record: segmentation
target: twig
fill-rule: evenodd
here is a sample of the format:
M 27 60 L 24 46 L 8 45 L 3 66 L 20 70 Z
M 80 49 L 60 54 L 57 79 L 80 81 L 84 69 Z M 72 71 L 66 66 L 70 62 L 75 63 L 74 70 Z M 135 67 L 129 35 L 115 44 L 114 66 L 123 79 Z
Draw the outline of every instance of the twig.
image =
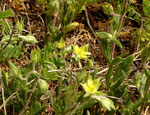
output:
M 96 74 L 98 75 L 102 73 L 105 72 L 110 68 L 106 68 L 101 71 Z
M 72 111 L 70 115 L 73 115 L 81 104 L 80 101 L 76 106 L 74 110 Z
M 31 26 L 30 23 L 28 14 L 24 3 L 23 2 L 23 6 L 25 10 L 25 12 L 27 19 L 30 31 L 30 34 L 32 34 Z
M 16 92 L 14 92 L 5 102 L 5 104 L 7 104 L 9 100 L 14 98 L 15 96 L 16 98 Z M 4 102 L 0 107 L 0 111 L 2 108 L 3 106 L 4 108 Z
M 15 30 L 15 27 L 13 26 L 10 36 L 10 38 L 7 44 L 1 49 L 0 48 L 0 52 L 6 48 L 9 44 L 11 40 Z
M 56 25 L 56 21 L 58 17 L 59 11 L 59 10 L 58 8 L 55 14 L 54 14 L 53 27 Z
M 1 83 L 2 89 L 2 95 L 4 108 L 4 114 L 7 115 L 6 108 L 6 103 L 4 93 L 3 82 Z
M 30 72 L 29 71 L 25 77 L 26 81 L 26 85 L 28 85 L 28 80 L 29 76 L 35 72 L 35 61 L 32 65 L 32 70 Z M 25 99 L 27 99 L 27 94 L 29 93 L 25 92 Z
M 0 67 L 0 72 L 1 84 L 2 96 L 4 108 L 4 115 L 7 115 L 6 108 L 6 103 L 4 93 L 3 83 L 1 70 L 1 64 Z
M 53 72 L 63 72 L 63 70 L 49 70 L 48 73 Z
M 150 106 L 148 106 L 145 111 L 144 115 L 148 115 L 147 114 L 149 107 Z
M 40 78 L 41 72 L 41 68 L 39 63 L 38 66 L 38 74 L 39 74 L 36 80 L 31 92 L 28 99 L 26 104 L 19 114 L 19 115 L 23 115 L 23 114 L 28 108 L 28 106 L 30 102 L 32 95 L 36 88 L 39 80 Z
M 146 94 L 144 94 L 144 96 L 142 100 L 142 104 L 140 110 L 140 115 L 142 115 L 145 104 L 145 100 L 144 102 Z M 148 85 L 145 90 L 145 93 L 147 93 L 150 87 L 150 80 L 148 80 Z
M 32 69 L 25 77 L 28 83 L 28 78 L 31 74 L 35 72 L 35 61 L 32 66 Z
M 125 12 L 126 6 L 127 8 L 128 0 L 125 0 L 122 12 L 120 18 L 119 25 L 117 29 L 117 33 L 119 33 L 119 31 L 120 31 L 123 20 Z M 112 61 L 114 58 L 114 54 L 116 45 L 114 41 L 113 43 L 111 57 Z M 118 35 L 117 34 L 117 36 L 118 36 Z
M 59 7 L 54 14 L 53 27 L 56 25 L 56 22 L 58 18 L 59 14 L 59 9 L 61 6 L 64 0 L 61 0 L 59 6 Z
M 92 32 L 95 37 L 96 37 L 96 35 L 90 23 L 87 10 L 85 7 L 85 12 L 87 23 Z

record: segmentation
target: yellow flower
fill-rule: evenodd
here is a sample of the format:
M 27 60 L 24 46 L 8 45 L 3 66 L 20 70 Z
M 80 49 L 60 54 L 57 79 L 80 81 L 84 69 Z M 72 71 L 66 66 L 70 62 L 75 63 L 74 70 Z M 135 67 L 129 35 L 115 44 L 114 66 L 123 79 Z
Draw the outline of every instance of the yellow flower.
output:
M 91 55 L 90 51 L 89 53 L 88 50 L 88 45 L 86 45 L 79 47 L 78 45 L 74 45 L 76 46 L 73 46 L 73 50 L 77 57 L 81 59 L 88 59 L 88 55 Z
M 87 83 L 83 84 L 81 83 L 82 86 L 87 93 L 92 94 L 96 93 L 99 88 L 100 84 L 100 79 L 99 78 L 94 80 L 93 81 L 91 77 L 89 77 L 87 81 Z
M 62 38 L 59 43 L 57 42 L 58 47 L 57 45 L 57 47 L 61 49 L 65 47 L 65 42 Z

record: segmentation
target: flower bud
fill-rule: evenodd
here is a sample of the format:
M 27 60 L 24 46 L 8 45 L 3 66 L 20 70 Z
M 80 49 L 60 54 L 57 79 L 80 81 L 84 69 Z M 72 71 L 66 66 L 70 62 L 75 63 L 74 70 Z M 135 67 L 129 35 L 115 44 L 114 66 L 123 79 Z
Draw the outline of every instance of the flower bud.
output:
M 48 85 L 46 81 L 42 79 L 40 79 L 39 82 L 39 87 L 42 93 L 45 92 L 45 93 L 48 92 Z

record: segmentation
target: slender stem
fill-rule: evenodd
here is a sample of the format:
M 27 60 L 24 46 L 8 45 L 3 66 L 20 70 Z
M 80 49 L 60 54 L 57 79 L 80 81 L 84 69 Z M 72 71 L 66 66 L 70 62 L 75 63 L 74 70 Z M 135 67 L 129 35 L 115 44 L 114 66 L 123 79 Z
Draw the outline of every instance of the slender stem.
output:
M 6 103 L 4 93 L 3 83 L 1 70 L 1 64 L 0 67 L 0 74 L 1 84 L 2 96 L 4 108 L 4 115 L 7 115 L 6 108 Z
M 73 17 L 73 21 L 74 20 L 76 16 L 77 16 L 81 9 L 83 5 L 85 5 L 86 0 L 85 0 L 83 1 L 82 1 L 80 5 L 76 11 Z
M 148 80 L 148 84 L 145 90 L 144 98 L 142 100 L 142 104 L 140 110 L 140 115 L 142 115 L 143 110 L 145 105 L 145 98 L 146 94 L 148 91 L 150 87 L 150 80 Z
M 70 115 L 73 115 L 76 111 L 80 105 L 82 103 L 78 103 L 75 108 L 71 113 Z
M 28 24 L 29 26 L 30 34 L 32 34 L 32 31 L 30 21 L 29 16 L 27 12 L 27 10 L 23 1 L 23 8 L 24 8 L 27 19 Z
M 14 31 L 15 27 L 13 27 L 11 32 L 9 40 L 7 44 L 1 49 L 0 48 L 0 52 L 6 48 L 9 44 L 10 43 L 12 38 L 15 31 L 15 29 Z
M 31 92 L 28 99 L 26 104 L 19 114 L 19 115 L 23 115 L 23 113 L 27 110 L 32 96 L 37 86 L 38 82 L 40 78 L 41 72 L 41 68 L 39 63 L 38 66 L 38 74 L 39 74 L 36 80 Z
M 64 1 L 65 0 L 61 0 L 59 6 L 59 7 L 54 14 L 53 27 L 56 25 L 56 22 L 59 16 L 59 14 L 60 8 L 62 4 Z
M 5 102 L 5 104 L 9 102 L 9 100 L 14 99 L 12 98 L 16 97 L 16 92 L 14 92 Z M 4 102 L 0 107 L 0 111 L 2 108 L 3 106 L 4 108 Z
M 1 83 L 2 85 L 2 95 L 4 107 L 4 114 L 7 115 L 6 108 L 6 103 L 4 93 L 3 83 Z
M 28 84 L 28 80 L 29 76 L 35 72 L 35 61 L 32 66 L 32 70 L 25 76 L 26 82 L 26 87 Z M 25 92 L 25 99 L 27 99 L 27 92 Z
M 87 23 L 92 32 L 95 37 L 96 37 L 96 35 L 91 25 L 89 20 L 88 13 L 87 9 L 85 7 L 85 12 Z
M 148 115 L 147 114 L 149 107 L 150 106 L 148 106 L 145 111 L 144 115 Z
M 118 28 L 117 29 L 117 33 L 119 33 L 119 31 L 120 31 L 123 20 L 125 12 L 126 6 L 127 8 L 128 0 L 125 0 L 122 12 L 121 13 L 119 24 Z M 114 41 L 113 43 L 111 57 L 112 61 L 114 58 L 114 54 L 116 45 Z M 118 35 L 117 34 L 117 36 L 118 36 Z

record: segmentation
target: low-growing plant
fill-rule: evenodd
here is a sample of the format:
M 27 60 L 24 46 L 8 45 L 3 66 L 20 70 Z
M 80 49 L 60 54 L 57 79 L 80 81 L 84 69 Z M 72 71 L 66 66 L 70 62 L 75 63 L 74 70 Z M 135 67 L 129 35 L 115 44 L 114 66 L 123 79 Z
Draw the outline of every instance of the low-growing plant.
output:
M 128 18 L 132 20 L 136 20 L 140 24 L 143 20 L 139 21 L 140 16 L 138 12 L 134 12 L 134 8 L 130 7 L 134 1 L 130 0 L 131 4 L 127 5 L 128 0 L 119 0 L 115 2 L 110 1 L 103 3 L 103 12 L 112 18 L 112 22 L 110 25 L 110 33 L 102 31 L 96 33 L 101 40 L 102 45 L 105 56 L 108 63 L 108 70 L 104 76 L 101 79 L 98 75 L 98 69 L 94 67 L 94 61 L 89 50 L 89 44 L 80 46 L 72 44 L 68 46 L 66 45 L 65 38 L 67 34 L 79 25 L 78 21 L 74 23 L 74 19 L 83 9 L 84 11 L 87 4 L 92 4 L 97 2 L 101 2 L 101 0 L 50 0 L 36 0 L 39 5 L 42 6 L 42 13 L 46 14 L 46 23 L 48 31 L 46 38 L 44 40 L 44 44 L 43 48 L 38 47 L 36 38 L 31 34 L 24 35 L 24 23 L 23 19 L 19 20 L 16 25 L 11 22 L 7 23 L 2 19 L 14 16 L 11 10 L 0 12 L 0 25 L 2 25 L 0 44 L 0 70 L 1 88 L 0 109 L 6 115 L 6 113 L 24 115 L 22 114 L 36 115 L 41 114 L 50 105 L 53 109 L 53 114 L 60 115 L 80 115 L 85 114 L 89 115 L 105 114 L 110 115 L 119 113 L 124 115 L 128 114 L 131 115 L 135 114 L 137 115 L 142 114 L 145 106 L 150 104 L 150 93 L 149 89 L 150 85 L 150 73 L 148 66 L 150 59 L 149 30 L 149 4 L 148 6 L 149 1 L 143 0 L 143 10 L 146 16 L 148 17 L 144 23 L 145 27 L 138 33 L 133 34 L 140 38 L 140 49 L 141 47 L 140 55 L 143 66 L 141 72 L 140 70 L 134 73 L 132 70 L 132 65 L 136 58 L 134 53 L 128 56 L 122 55 L 115 57 L 113 53 L 115 48 L 114 43 L 119 47 L 123 49 L 123 46 L 117 38 L 121 32 L 123 25 L 123 19 L 127 11 L 129 13 Z M 23 55 L 27 55 L 28 59 L 28 64 L 23 67 L 16 63 Z M 134 101 L 131 93 L 135 94 L 129 88 L 135 88 L 138 92 L 138 96 Z M 28 45 L 34 46 L 29 51 L 25 50 Z M 2 66 L 2 63 L 10 68 L 6 71 Z M 43 97 L 49 100 L 46 104 L 42 102 Z M 118 6 L 115 9 L 113 4 Z M 51 83 L 55 87 L 50 87 Z M 142 47 L 144 43 L 145 47 Z M 52 90 L 49 88 L 55 88 Z

